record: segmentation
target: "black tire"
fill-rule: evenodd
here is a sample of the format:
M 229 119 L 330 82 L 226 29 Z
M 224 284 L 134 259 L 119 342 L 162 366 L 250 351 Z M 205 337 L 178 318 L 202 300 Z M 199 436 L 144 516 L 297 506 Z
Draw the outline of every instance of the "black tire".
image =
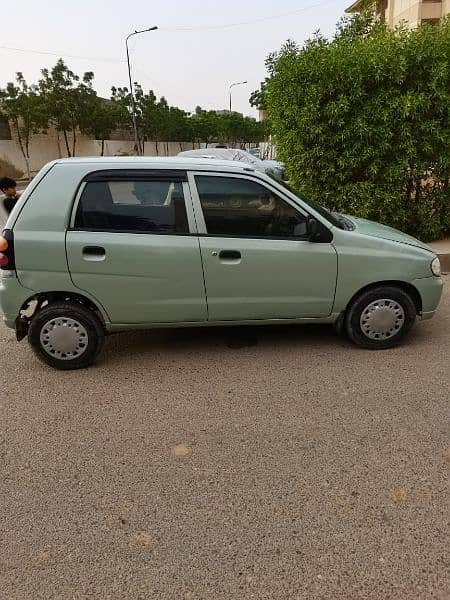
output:
M 345 327 L 348 337 L 357 345 L 361 347 L 375 350 L 396 347 L 410 331 L 416 319 L 416 306 L 409 294 L 399 288 L 391 286 L 379 286 L 362 293 L 353 300 L 347 310 L 345 318 Z M 391 328 L 387 329 L 390 325 L 384 327 L 384 333 L 378 333 L 383 329 L 370 326 L 370 316 L 365 320 L 361 318 L 364 312 L 366 317 L 370 312 L 369 307 L 376 310 L 381 308 L 392 314 L 393 321 Z M 379 306 L 373 303 L 387 299 L 391 304 L 380 302 Z M 389 313 L 386 318 L 389 320 Z
M 52 367 L 61 370 L 70 370 L 86 368 L 91 365 L 103 346 L 105 331 L 100 321 L 93 311 L 76 302 L 55 302 L 44 307 L 32 318 L 28 333 L 28 340 L 33 350 L 40 360 Z M 73 327 L 74 335 L 78 340 L 76 349 L 71 352 L 63 353 L 53 347 L 51 342 L 41 341 L 41 333 L 44 337 L 50 336 L 55 327 L 61 327 L 69 319 L 69 327 Z M 47 325 L 54 320 L 53 328 Z M 73 325 L 74 320 L 79 325 Z

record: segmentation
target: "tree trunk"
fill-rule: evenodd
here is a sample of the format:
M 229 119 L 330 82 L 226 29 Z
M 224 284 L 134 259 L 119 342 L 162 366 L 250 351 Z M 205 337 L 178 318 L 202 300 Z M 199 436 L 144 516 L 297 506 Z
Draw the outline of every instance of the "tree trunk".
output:
M 101 144 L 101 156 L 104 156 L 105 138 L 103 137 L 102 137 Z
M 72 144 L 72 156 L 74 157 L 76 154 L 76 130 L 74 129 L 72 129 L 72 137 L 73 135 Z
M 25 142 L 25 153 L 24 157 L 26 165 L 27 177 L 29 181 L 31 178 L 30 162 L 29 149 L 29 140 L 28 136 Z
M 24 156 L 24 159 L 26 167 L 26 171 L 27 179 L 30 180 L 31 178 L 30 161 L 28 156 Z
M 156 155 L 159 156 L 158 140 L 156 139 L 155 138 L 155 143 Z
M 30 171 L 28 151 L 28 142 L 26 142 L 26 146 L 24 147 L 23 141 L 20 133 L 20 129 L 19 124 L 17 119 L 14 123 L 15 124 L 18 140 L 19 146 L 25 162 L 27 178 L 30 179 L 31 175 Z
M 61 145 L 60 140 L 60 136 L 59 132 L 57 132 L 56 139 L 57 146 L 58 152 L 58 158 L 62 158 Z
M 67 135 L 67 131 L 65 130 L 63 130 L 64 139 L 67 153 L 68 158 L 69 157 L 71 157 L 71 156 L 68 139 Z
M 414 204 L 410 208 L 407 214 L 408 214 L 407 223 L 413 227 L 418 213 L 418 208 L 417 208 L 421 201 L 422 191 L 422 185 L 421 180 L 418 174 L 415 184 L 414 197 Z

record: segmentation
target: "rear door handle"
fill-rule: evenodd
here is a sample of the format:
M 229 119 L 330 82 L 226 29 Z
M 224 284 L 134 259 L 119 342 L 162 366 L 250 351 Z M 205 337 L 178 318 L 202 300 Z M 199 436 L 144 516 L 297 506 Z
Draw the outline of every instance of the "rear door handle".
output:
M 106 251 L 104 247 L 98 246 L 85 246 L 82 250 L 82 255 L 84 260 L 93 261 L 100 261 L 104 260 L 106 255 Z
M 219 258 L 225 260 L 237 260 L 241 259 L 241 255 L 240 251 L 234 250 L 223 250 L 219 252 Z

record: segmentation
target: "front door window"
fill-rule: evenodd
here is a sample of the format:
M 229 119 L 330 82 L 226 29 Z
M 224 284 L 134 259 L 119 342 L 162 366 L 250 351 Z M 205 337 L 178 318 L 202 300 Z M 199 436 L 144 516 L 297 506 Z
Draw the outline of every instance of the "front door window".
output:
M 198 192 L 208 234 L 216 236 L 260 238 L 307 239 L 307 219 L 296 208 L 280 198 L 270 190 L 257 182 L 248 179 L 228 177 L 204 176 L 195 177 Z

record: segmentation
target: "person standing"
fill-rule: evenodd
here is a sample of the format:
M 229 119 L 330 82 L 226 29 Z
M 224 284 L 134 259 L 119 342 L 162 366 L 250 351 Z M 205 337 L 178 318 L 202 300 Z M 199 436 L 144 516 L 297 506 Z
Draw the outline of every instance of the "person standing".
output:
M 4 208 L 8 215 L 10 214 L 20 196 L 20 195 L 17 191 L 17 184 L 15 180 L 11 178 L 7 177 L 2 177 L 0 180 L 0 190 L 5 196 L 3 202 Z

